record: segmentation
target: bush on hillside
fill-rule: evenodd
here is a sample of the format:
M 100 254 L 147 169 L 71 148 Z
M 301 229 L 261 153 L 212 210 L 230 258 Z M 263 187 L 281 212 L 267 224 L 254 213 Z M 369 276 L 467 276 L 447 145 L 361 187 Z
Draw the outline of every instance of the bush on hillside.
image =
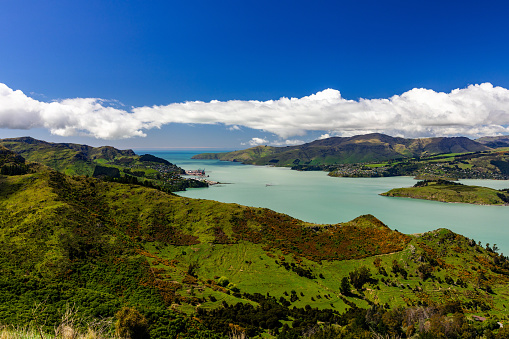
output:
M 133 339 L 145 339 L 150 337 L 148 330 L 148 323 L 145 317 L 134 308 L 127 307 L 123 307 L 120 311 L 117 312 L 115 316 L 117 319 L 116 324 L 115 322 L 116 333 L 120 338 Z

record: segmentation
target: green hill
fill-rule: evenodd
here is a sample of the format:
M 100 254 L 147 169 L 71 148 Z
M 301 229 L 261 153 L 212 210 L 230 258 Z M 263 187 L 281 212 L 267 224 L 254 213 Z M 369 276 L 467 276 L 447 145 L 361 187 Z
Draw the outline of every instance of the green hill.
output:
M 212 338 L 239 335 L 293 338 L 311 332 L 343 333 L 343 337 L 371 337 L 373 332 L 405 336 L 415 333 L 453 333 L 438 327 L 474 313 L 498 320 L 507 321 L 509 259 L 497 253 L 496 245 L 483 247 L 473 241 L 444 229 L 412 237 L 394 231 L 372 216 L 362 216 L 349 222 L 332 225 L 310 224 L 270 210 L 181 197 L 143 186 L 103 181 L 85 176 L 68 176 L 43 166 L 34 166 L 28 173 L 0 175 L 0 324 L 32 324 L 50 334 L 69 305 L 75 305 L 82 319 L 110 319 L 124 306 L 135 308 L 147 319 L 147 328 L 152 338 Z M 484 333 L 484 328 L 464 323 L 455 332 Z M 13 157 L 22 163 L 16 154 L 5 150 L 0 166 L 7 165 Z M 425 312 L 426 316 L 408 319 L 411 313 Z M 437 326 L 423 326 L 431 318 Z
M 164 190 L 171 191 L 179 191 L 191 187 L 207 187 L 206 183 L 191 179 L 185 179 L 180 175 L 186 172 L 181 168 L 165 160 L 149 154 L 138 156 L 131 150 L 119 150 L 111 146 L 93 147 L 86 145 L 67 143 L 52 143 L 35 139 L 30 137 L 19 137 L 21 138 L 0 139 L 0 146 L 7 148 L 30 162 L 36 162 L 47 166 L 57 171 L 70 175 L 82 175 L 98 177 L 127 182 L 136 182 L 145 183 L 150 186 L 157 186 Z
M 443 180 L 432 181 L 431 179 L 417 182 L 413 187 L 393 189 L 380 195 L 394 197 L 404 197 L 437 201 L 446 202 L 451 202 L 477 204 L 484 205 L 509 205 L 509 193 L 507 189 L 503 190 L 498 190 L 485 187 L 464 185 L 459 183 Z
M 398 138 L 376 133 L 349 137 L 334 137 L 315 141 L 297 146 L 279 147 L 259 146 L 243 150 L 225 153 L 207 153 L 194 156 L 195 159 L 217 159 L 227 161 L 235 161 L 247 164 L 282 166 L 292 167 L 299 169 L 314 166 L 375 162 L 395 159 L 410 158 L 443 153 L 458 153 L 484 151 L 491 148 L 464 137 L 447 137 L 412 139 Z
M 413 176 L 419 179 L 445 179 L 449 180 L 464 179 L 486 179 L 505 180 L 509 179 L 509 151 L 505 147 L 491 150 L 479 152 L 440 154 L 400 160 L 377 162 L 366 164 L 361 163 L 351 164 L 344 164 L 324 167 L 329 171 L 329 176 L 342 177 L 376 177 L 399 176 Z
M 474 140 L 482 144 L 492 148 L 496 148 L 509 147 L 509 138 L 508 134 L 503 136 L 498 136 L 484 137 Z
M 48 166 L 58 171 L 71 175 L 92 175 L 96 164 L 104 163 L 122 159 L 128 159 L 134 157 L 135 153 L 131 150 L 119 150 L 109 146 L 97 147 L 93 147 L 86 145 L 67 143 L 52 143 L 28 137 L 0 139 L 0 144 L 24 157 L 27 161 L 38 162 Z

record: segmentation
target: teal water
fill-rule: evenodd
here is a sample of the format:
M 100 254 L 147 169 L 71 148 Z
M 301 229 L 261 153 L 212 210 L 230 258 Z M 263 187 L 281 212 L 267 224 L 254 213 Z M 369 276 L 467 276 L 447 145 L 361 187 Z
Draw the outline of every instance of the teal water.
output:
M 205 169 L 211 180 L 225 183 L 207 188 L 193 189 L 178 194 L 185 197 L 207 199 L 256 207 L 265 207 L 309 222 L 330 224 L 347 221 L 364 214 L 372 214 L 392 228 L 408 234 L 425 232 L 439 228 L 446 228 L 486 244 L 495 244 L 505 253 L 509 253 L 509 206 L 484 206 L 444 203 L 414 199 L 382 197 L 378 195 L 393 188 L 412 186 L 416 181 L 409 177 L 371 178 L 336 178 L 328 177 L 325 172 L 299 172 L 284 168 L 242 165 L 242 164 L 212 160 L 190 160 L 191 156 L 201 151 L 194 152 L 174 151 L 171 152 L 153 151 L 146 152 L 163 158 L 185 169 Z M 509 188 L 509 181 L 483 180 L 462 180 L 466 184 L 484 186 L 498 189 Z

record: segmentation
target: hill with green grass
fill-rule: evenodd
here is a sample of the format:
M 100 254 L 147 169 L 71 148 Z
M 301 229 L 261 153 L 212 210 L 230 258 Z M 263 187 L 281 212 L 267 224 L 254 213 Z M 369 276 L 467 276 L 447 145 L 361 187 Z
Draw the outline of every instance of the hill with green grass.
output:
M 401 188 L 397 188 L 381 194 L 381 195 L 391 197 L 403 197 L 438 201 L 443 202 L 466 203 L 484 205 L 509 205 L 509 189 L 498 190 L 486 187 L 466 185 L 445 180 L 424 180 L 416 183 L 413 187 Z
M 304 169 L 315 166 L 322 166 L 338 164 L 367 163 L 398 159 L 411 158 L 443 153 L 458 153 L 484 151 L 491 148 L 464 137 L 445 137 L 414 139 L 399 138 L 377 133 L 349 137 L 334 137 L 315 141 L 301 145 L 282 147 L 259 146 L 243 150 L 225 153 L 207 153 L 194 156 L 195 159 L 215 159 L 240 162 L 245 164 L 283 166 L 299 169 Z
M 327 225 L 310 224 L 270 210 L 181 197 L 142 185 L 107 181 L 85 176 L 69 176 L 42 165 L 33 164 L 25 173 L 0 174 L 0 325 L 33 325 L 39 332 L 52 333 L 70 306 L 74 307 L 80 319 L 121 319 L 127 308 L 138 315 L 134 324 L 117 322 L 117 329 L 134 330 L 143 338 L 191 338 L 266 337 L 290 338 L 309 337 L 370 338 L 374 335 L 409 337 L 413 335 L 443 336 L 450 338 L 488 333 L 502 338 L 505 332 L 494 325 L 498 321 L 507 322 L 509 259 L 498 252 L 496 245 L 482 246 L 473 240 L 443 229 L 418 235 L 406 235 L 391 229 L 373 216 L 361 216 L 349 222 Z M 23 162 L 16 153 L 2 148 L 0 167 Z M 472 314 L 488 318 L 484 323 L 472 323 Z M 75 325 L 87 327 L 87 321 Z
M 464 179 L 486 179 L 505 180 L 509 179 L 509 149 L 505 148 L 499 148 L 493 150 L 478 152 L 440 154 L 392 161 L 374 162 L 367 164 L 358 163 L 329 166 L 324 167 L 323 169 L 329 171 L 329 176 L 342 177 L 377 177 L 400 176 L 413 176 L 419 179 L 445 179 L 449 180 Z
M 185 178 L 180 175 L 186 173 L 183 169 L 163 159 L 147 154 L 139 156 L 131 150 L 119 150 L 110 146 L 94 147 L 86 145 L 67 143 L 52 143 L 28 137 L 0 139 L 0 146 L 7 148 L 28 161 L 42 164 L 68 175 L 82 175 L 105 178 L 118 181 L 145 183 L 150 186 L 157 186 L 164 190 L 171 191 L 179 191 L 191 187 L 206 187 L 207 183 Z
M 509 137 L 508 135 L 505 135 L 501 136 L 496 136 L 484 137 L 474 140 L 482 144 L 492 148 L 500 148 L 509 147 Z

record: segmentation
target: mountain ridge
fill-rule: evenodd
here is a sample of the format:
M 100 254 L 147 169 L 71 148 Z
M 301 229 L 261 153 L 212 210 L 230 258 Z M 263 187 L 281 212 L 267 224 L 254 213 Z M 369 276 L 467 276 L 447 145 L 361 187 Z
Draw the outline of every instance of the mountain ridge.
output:
M 484 151 L 492 149 L 486 146 L 465 137 L 444 137 L 413 139 L 408 139 L 377 133 L 348 137 L 333 137 L 314 141 L 302 145 L 282 147 L 264 146 L 258 146 L 244 150 L 225 153 L 205 153 L 194 156 L 193 159 L 215 159 L 241 162 L 247 164 L 282 166 L 289 167 L 303 165 L 314 166 L 338 164 L 361 163 L 418 157 L 425 155 L 445 153 L 458 153 Z
M 111 146 L 92 147 L 88 145 L 69 143 L 53 143 L 28 137 L 0 139 L 0 146 L 5 147 L 21 156 L 29 162 L 39 163 L 69 175 L 80 175 L 101 177 L 119 181 L 141 182 L 170 191 L 177 191 L 192 187 L 207 187 L 208 183 L 184 177 L 180 176 L 185 173 L 183 169 L 161 158 L 148 154 L 137 156 L 133 150 L 121 150 Z

